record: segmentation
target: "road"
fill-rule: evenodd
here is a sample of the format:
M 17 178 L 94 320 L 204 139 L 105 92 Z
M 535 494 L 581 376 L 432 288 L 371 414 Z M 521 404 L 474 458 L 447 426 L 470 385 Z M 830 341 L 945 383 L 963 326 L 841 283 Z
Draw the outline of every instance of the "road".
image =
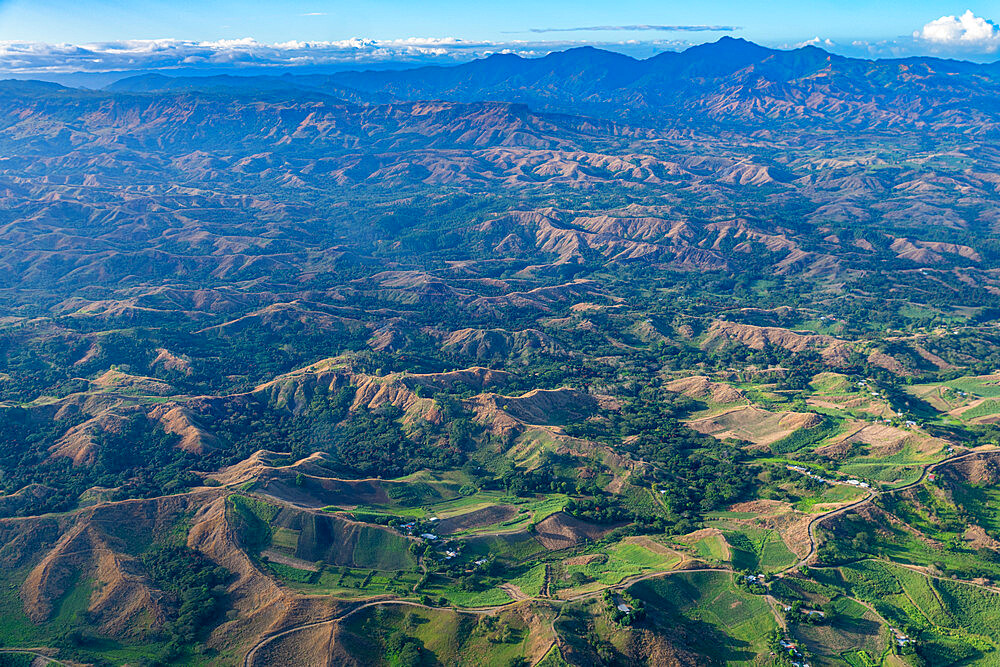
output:
M 942 466 L 965 458 L 999 452 L 1000 448 L 995 447 L 959 453 L 923 467 L 917 480 L 899 487 L 882 491 L 872 491 L 863 499 L 813 517 L 808 524 L 809 552 L 796 563 L 773 576 L 781 577 L 814 559 L 818 547 L 815 532 L 816 527 L 825 521 L 868 503 L 877 497 L 903 491 L 917 486 L 922 483 L 930 472 Z M 513 601 L 501 605 L 478 608 L 432 607 L 406 600 L 378 600 L 359 605 L 334 618 L 301 624 L 264 637 L 249 650 L 243 661 L 244 667 L 250 667 L 255 656 L 261 648 L 282 637 L 315 627 L 337 623 L 366 608 L 384 605 L 394 605 L 436 609 L 451 609 L 459 613 L 480 614 L 492 614 L 503 608 L 518 603 Z M 729 568 L 707 568 L 680 569 L 650 573 L 629 577 L 616 584 L 561 600 L 546 598 L 525 598 L 525 600 L 560 603 L 577 601 L 600 595 L 606 590 L 621 590 L 645 580 L 689 572 L 733 572 Z M 49 656 L 31 649 L 1 648 L 0 653 L 20 653 L 48 659 L 51 663 L 65 667 L 69 665 Z
M 394 605 L 415 607 L 427 609 L 442 609 L 437 607 L 431 607 L 420 603 L 403 600 L 380 600 L 361 604 L 334 618 L 301 624 L 267 636 L 254 645 L 246 655 L 243 662 L 244 667 L 248 667 L 253 664 L 253 658 L 260 649 L 275 640 L 288 635 L 308 629 L 337 623 L 351 616 L 364 609 L 384 605 Z M 477 614 L 481 615 L 494 613 L 499 609 L 515 603 L 513 602 L 493 607 L 475 608 L 456 608 L 444 607 L 462 613 Z
M 35 658 L 43 658 L 49 661 L 50 666 L 53 664 L 62 667 L 71 667 L 70 665 L 54 658 L 46 654 L 30 649 L 8 648 L 0 648 L 0 654 L 16 654 L 33 656 Z
M 845 513 L 867 503 L 880 496 L 888 495 L 916 487 L 924 481 L 929 473 L 939 467 L 966 458 L 986 454 L 997 453 L 1000 449 L 993 447 L 988 449 L 974 450 L 953 455 L 937 462 L 928 464 L 922 467 L 920 475 L 917 480 L 899 487 L 883 490 L 874 490 L 864 498 L 850 504 L 816 516 L 810 520 L 807 529 L 809 541 L 809 552 L 798 562 L 781 571 L 778 575 L 783 575 L 806 564 L 815 557 L 818 546 L 815 535 L 815 530 L 818 525 L 828 519 Z
M 623 590 L 641 581 L 678 574 L 697 572 L 733 572 L 733 570 L 719 567 L 705 567 L 703 568 L 681 569 L 648 573 L 629 577 L 616 584 L 562 599 L 527 597 L 501 605 L 480 608 L 430 607 L 414 602 L 399 600 L 379 600 L 360 605 L 335 618 L 298 625 L 265 637 L 250 649 L 244 660 L 244 667 L 251 667 L 254 657 L 260 649 L 275 640 L 297 632 L 320 626 L 337 623 L 366 608 L 383 605 L 397 605 L 439 609 L 449 609 L 461 613 L 486 614 L 495 613 L 501 609 L 522 601 L 545 601 L 558 604 L 578 601 L 601 595 L 607 590 Z M 817 550 L 816 527 L 826 520 L 845 513 L 870 502 L 875 498 L 913 488 L 922 483 L 930 472 L 941 466 L 969 457 L 999 452 L 1000 448 L 990 448 L 959 453 L 923 467 L 917 480 L 896 488 L 870 492 L 865 498 L 814 517 L 810 520 L 807 530 L 810 543 L 809 553 L 796 563 L 782 571 L 775 573 L 774 577 L 781 577 L 814 559 Z M 781 621 L 772 602 L 772 607 L 780 626 Z M 552 630 L 556 637 L 553 621 Z M 869 605 L 864 604 L 872 611 Z
M 260 649 L 277 639 L 305 630 L 326 625 L 336 624 L 364 609 L 384 605 L 395 605 L 415 607 L 427 609 L 446 609 L 457 612 L 483 615 L 495 613 L 518 602 L 514 601 L 495 606 L 474 608 L 444 607 L 432 607 L 416 602 L 401 600 L 378 600 L 359 605 L 336 617 L 319 621 L 307 622 L 264 637 L 248 651 L 243 662 L 244 667 L 251 667 L 255 656 Z M 607 590 L 622 590 L 640 581 L 672 575 L 694 572 L 733 572 L 725 568 L 695 568 L 693 569 L 662 571 L 629 577 L 616 584 L 561 600 L 540 597 L 534 598 L 525 597 L 522 601 L 533 601 L 555 603 L 559 604 L 581 600 L 601 595 Z M 552 628 L 555 637 L 554 622 Z

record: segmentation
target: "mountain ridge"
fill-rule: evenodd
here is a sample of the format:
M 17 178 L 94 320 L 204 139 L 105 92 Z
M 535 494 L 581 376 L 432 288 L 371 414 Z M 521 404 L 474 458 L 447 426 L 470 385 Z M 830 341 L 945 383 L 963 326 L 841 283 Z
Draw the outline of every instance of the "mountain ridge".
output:
M 161 93 L 171 91 L 327 96 L 363 105 L 435 100 L 459 103 L 488 101 L 527 105 L 533 110 L 599 118 L 655 128 L 667 123 L 685 126 L 759 126 L 766 122 L 771 130 L 784 128 L 925 129 L 993 134 L 1000 125 L 1000 63 L 984 64 L 924 57 L 870 61 L 836 55 L 811 45 L 789 50 L 771 49 L 745 40 L 728 37 L 679 52 L 664 52 L 644 60 L 592 47 L 578 47 L 532 59 L 504 53 L 454 66 L 428 66 L 406 70 L 374 70 L 273 77 L 215 77 L 174 79 L 153 74 L 120 80 L 105 89 L 106 93 Z

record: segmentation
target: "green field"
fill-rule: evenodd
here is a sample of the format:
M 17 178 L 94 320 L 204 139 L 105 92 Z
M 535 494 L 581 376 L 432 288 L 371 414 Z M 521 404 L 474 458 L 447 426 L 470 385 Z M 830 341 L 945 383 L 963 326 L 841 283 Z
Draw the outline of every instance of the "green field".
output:
M 895 486 L 904 485 L 916 481 L 921 475 L 922 465 L 916 464 L 910 465 L 880 462 L 876 463 L 860 462 L 852 462 L 841 466 L 840 471 L 849 476 L 872 480 Z
M 439 575 L 435 575 L 430 577 L 427 583 L 420 589 L 420 593 L 429 595 L 433 598 L 444 598 L 449 604 L 459 607 L 479 607 L 501 605 L 511 602 L 512 598 L 504 591 L 495 587 L 488 587 L 482 590 L 474 591 L 463 590 L 453 584 L 452 580 Z
M 695 554 L 698 557 L 709 562 L 720 562 L 727 561 L 729 549 L 723 535 L 711 535 L 697 541 L 693 546 Z
M 725 538 L 730 546 L 732 564 L 735 569 L 742 570 L 768 572 L 783 569 L 796 561 L 796 556 L 787 548 L 777 531 L 749 528 L 739 531 L 726 532 Z
M 993 415 L 1000 413 L 1000 400 L 992 399 L 987 399 L 981 403 L 967 410 L 963 411 L 960 415 L 961 419 L 966 420 L 971 420 L 979 417 L 983 417 Z
M 850 665 L 874 666 L 879 664 L 887 643 L 884 634 L 883 625 L 878 618 L 861 604 L 847 597 L 837 597 L 832 603 L 832 619 L 827 623 L 816 625 L 800 624 L 794 628 L 794 636 L 805 644 L 813 654 L 833 657 L 838 656 Z
M 527 528 L 529 524 L 538 522 L 563 509 L 568 501 L 568 495 L 556 493 L 542 495 L 532 498 L 522 498 L 494 490 L 482 490 L 466 495 L 461 495 L 445 500 L 412 506 L 401 506 L 396 504 L 376 505 L 359 505 L 346 514 L 363 516 L 367 514 L 379 516 L 426 520 L 432 518 L 444 519 L 461 516 L 482 509 L 498 505 L 513 505 L 519 513 L 514 518 L 497 523 L 478 526 L 459 531 L 456 535 L 464 536 L 479 533 L 520 530 Z
M 734 585 L 731 573 L 698 572 L 672 575 L 637 583 L 629 589 L 632 594 L 646 603 L 650 621 L 666 630 L 681 625 L 693 649 L 719 663 L 734 665 L 753 665 L 771 652 L 766 639 L 768 634 L 776 625 L 772 612 L 764 599 L 741 590 Z
M 485 620 L 479 617 L 447 610 L 410 608 L 386 605 L 365 610 L 351 617 L 344 627 L 343 641 L 349 652 L 367 665 L 400 665 L 396 647 L 411 642 L 419 647 L 420 664 L 468 666 L 493 664 L 502 665 L 512 664 L 515 659 L 526 654 L 531 637 L 531 628 L 516 614 L 504 614 Z
M 866 561 L 840 568 L 844 581 L 852 594 L 872 604 L 880 614 L 896 627 L 908 628 L 911 635 L 917 632 L 924 643 L 922 651 L 933 664 L 949 665 L 975 659 L 975 664 L 995 664 L 1000 656 L 1000 594 L 977 586 L 945 579 L 934 579 L 909 569 L 873 561 Z
M 620 542 L 598 552 L 598 557 L 583 565 L 570 565 L 565 568 L 570 576 L 578 572 L 590 579 L 605 585 L 614 585 L 629 577 L 652 571 L 669 569 L 679 561 L 679 557 L 672 554 L 660 554 L 637 544 Z
M 796 503 L 795 508 L 804 512 L 819 511 L 814 509 L 815 505 L 823 503 L 845 503 L 861 499 L 866 495 L 866 491 L 856 487 L 840 484 L 826 486 L 817 493 L 804 498 Z
M 840 423 L 833 419 L 825 418 L 822 423 L 812 427 L 799 429 L 784 437 L 770 444 L 771 452 L 778 455 L 790 454 L 808 447 L 816 446 L 839 433 L 841 429 Z
M 995 376 L 967 376 L 948 381 L 943 384 L 954 389 L 985 398 L 1000 398 L 1000 384 Z
M 531 597 L 535 597 L 539 596 L 544 585 L 546 564 L 539 564 L 532 567 L 524 573 L 517 577 L 510 580 L 510 583 L 516 586 L 527 595 Z
M 414 572 L 388 573 L 366 569 L 333 567 L 324 569 L 320 574 L 275 563 L 269 563 L 268 568 L 289 588 L 302 593 L 331 595 L 347 598 L 363 598 L 388 594 L 404 597 L 413 597 L 412 591 L 420 576 Z
M 373 526 L 366 526 L 360 530 L 353 552 L 353 563 L 360 567 L 368 567 L 383 570 L 405 570 L 415 568 L 416 562 L 408 551 L 411 541 L 389 530 Z
M 506 534 L 471 537 L 463 541 L 465 546 L 463 552 L 467 557 L 484 558 L 492 555 L 501 560 L 513 563 L 523 563 L 547 550 L 529 533 L 512 533 Z
M 829 372 L 819 373 L 813 377 L 809 384 L 816 393 L 836 395 L 845 393 L 853 390 L 853 386 L 848 378 L 842 374 Z

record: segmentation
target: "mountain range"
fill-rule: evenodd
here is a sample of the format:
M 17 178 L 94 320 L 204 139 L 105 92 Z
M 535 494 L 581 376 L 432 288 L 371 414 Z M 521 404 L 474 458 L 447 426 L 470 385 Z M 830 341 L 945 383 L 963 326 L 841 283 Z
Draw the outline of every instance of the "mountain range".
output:
M 397 71 L 368 71 L 306 76 L 173 78 L 155 75 L 126 78 L 107 87 L 110 92 L 146 92 L 222 88 L 267 91 L 309 90 L 348 100 L 375 103 L 421 100 L 465 102 L 486 100 L 528 104 L 534 109 L 653 124 L 766 123 L 768 127 L 880 129 L 910 128 L 968 132 L 978 136 L 995 132 L 999 109 L 1000 63 L 981 64 L 924 57 L 880 60 L 860 60 L 834 55 L 812 45 L 792 50 L 773 50 L 742 39 L 725 37 L 716 42 L 640 60 L 587 46 L 530 59 L 503 53 L 462 65 Z

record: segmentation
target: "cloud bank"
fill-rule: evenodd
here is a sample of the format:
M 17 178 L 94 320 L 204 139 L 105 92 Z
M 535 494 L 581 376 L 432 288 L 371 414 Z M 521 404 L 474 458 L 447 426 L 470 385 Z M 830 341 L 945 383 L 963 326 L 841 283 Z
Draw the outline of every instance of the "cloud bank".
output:
M 539 33 L 562 32 L 595 31 L 642 31 L 707 32 L 732 32 L 742 29 L 738 26 L 716 25 L 644 25 L 611 25 L 580 27 L 531 28 L 521 32 Z
M 0 42 L 0 72 L 21 76 L 83 72 L 148 71 L 177 69 L 194 70 L 375 66 L 386 63 L 411 64 L 450 64 L 498 53 L 514 53 L 527 57 L 538 56 L 584 44 L 613 49 L 646 57 L 658 51 L 685 48 L 690 42 L 666 40 L 630 40 L 601 42 L 518 40 L 514 41 L 473 41 L 456 38 L 415 38 L 396 40 L 352 39 L 333 41 L 291 41 L 279 43 L 263 43 L 250 38 L 212 41 L 195 41 L 174 39 L 136 40 L 82 44 L 54 44 L 8 41 Z
M 413 38 L 392 40 L 358 39 L 264 43 L 250 38 L 208 41 L 174 39 L 134 40 L 81 44 L 55 44 L 0 40 L 0 75 L 24 78 L 42 78 L 76 72 L 95 73 L 148 71 L 222 72 L 259 70 L 271 71 L 312 68 L 339 69 L 388 66 L 449 65 L 497 53 L 513 53 L 529 58 L 588 44 L 638 57 L 648 57 L 660 51 L 684 49 L 698 42 L 685 39 L 560 40 L 556 39 L 466 40 L 457 37 Z M 960 16 L 944 16 L 931 21 L 908 36 L 875 42 L 860 41 L 837 43 L 819 36 L 803 41 L 780 45 L 784 49 L 813 45 L 841 54 L 860 57 L 899 57 L 925 55 L 978 59 L 993 58 L 1000 47 L 1000 29 L 995 23 L 967 11 Z M 525 32 L 537 33 L 581 31 L 676 31 L 682 33 L 740 30 L 734 25 L 642 25 L 595 26 L 575 28 L 532 28 Z

